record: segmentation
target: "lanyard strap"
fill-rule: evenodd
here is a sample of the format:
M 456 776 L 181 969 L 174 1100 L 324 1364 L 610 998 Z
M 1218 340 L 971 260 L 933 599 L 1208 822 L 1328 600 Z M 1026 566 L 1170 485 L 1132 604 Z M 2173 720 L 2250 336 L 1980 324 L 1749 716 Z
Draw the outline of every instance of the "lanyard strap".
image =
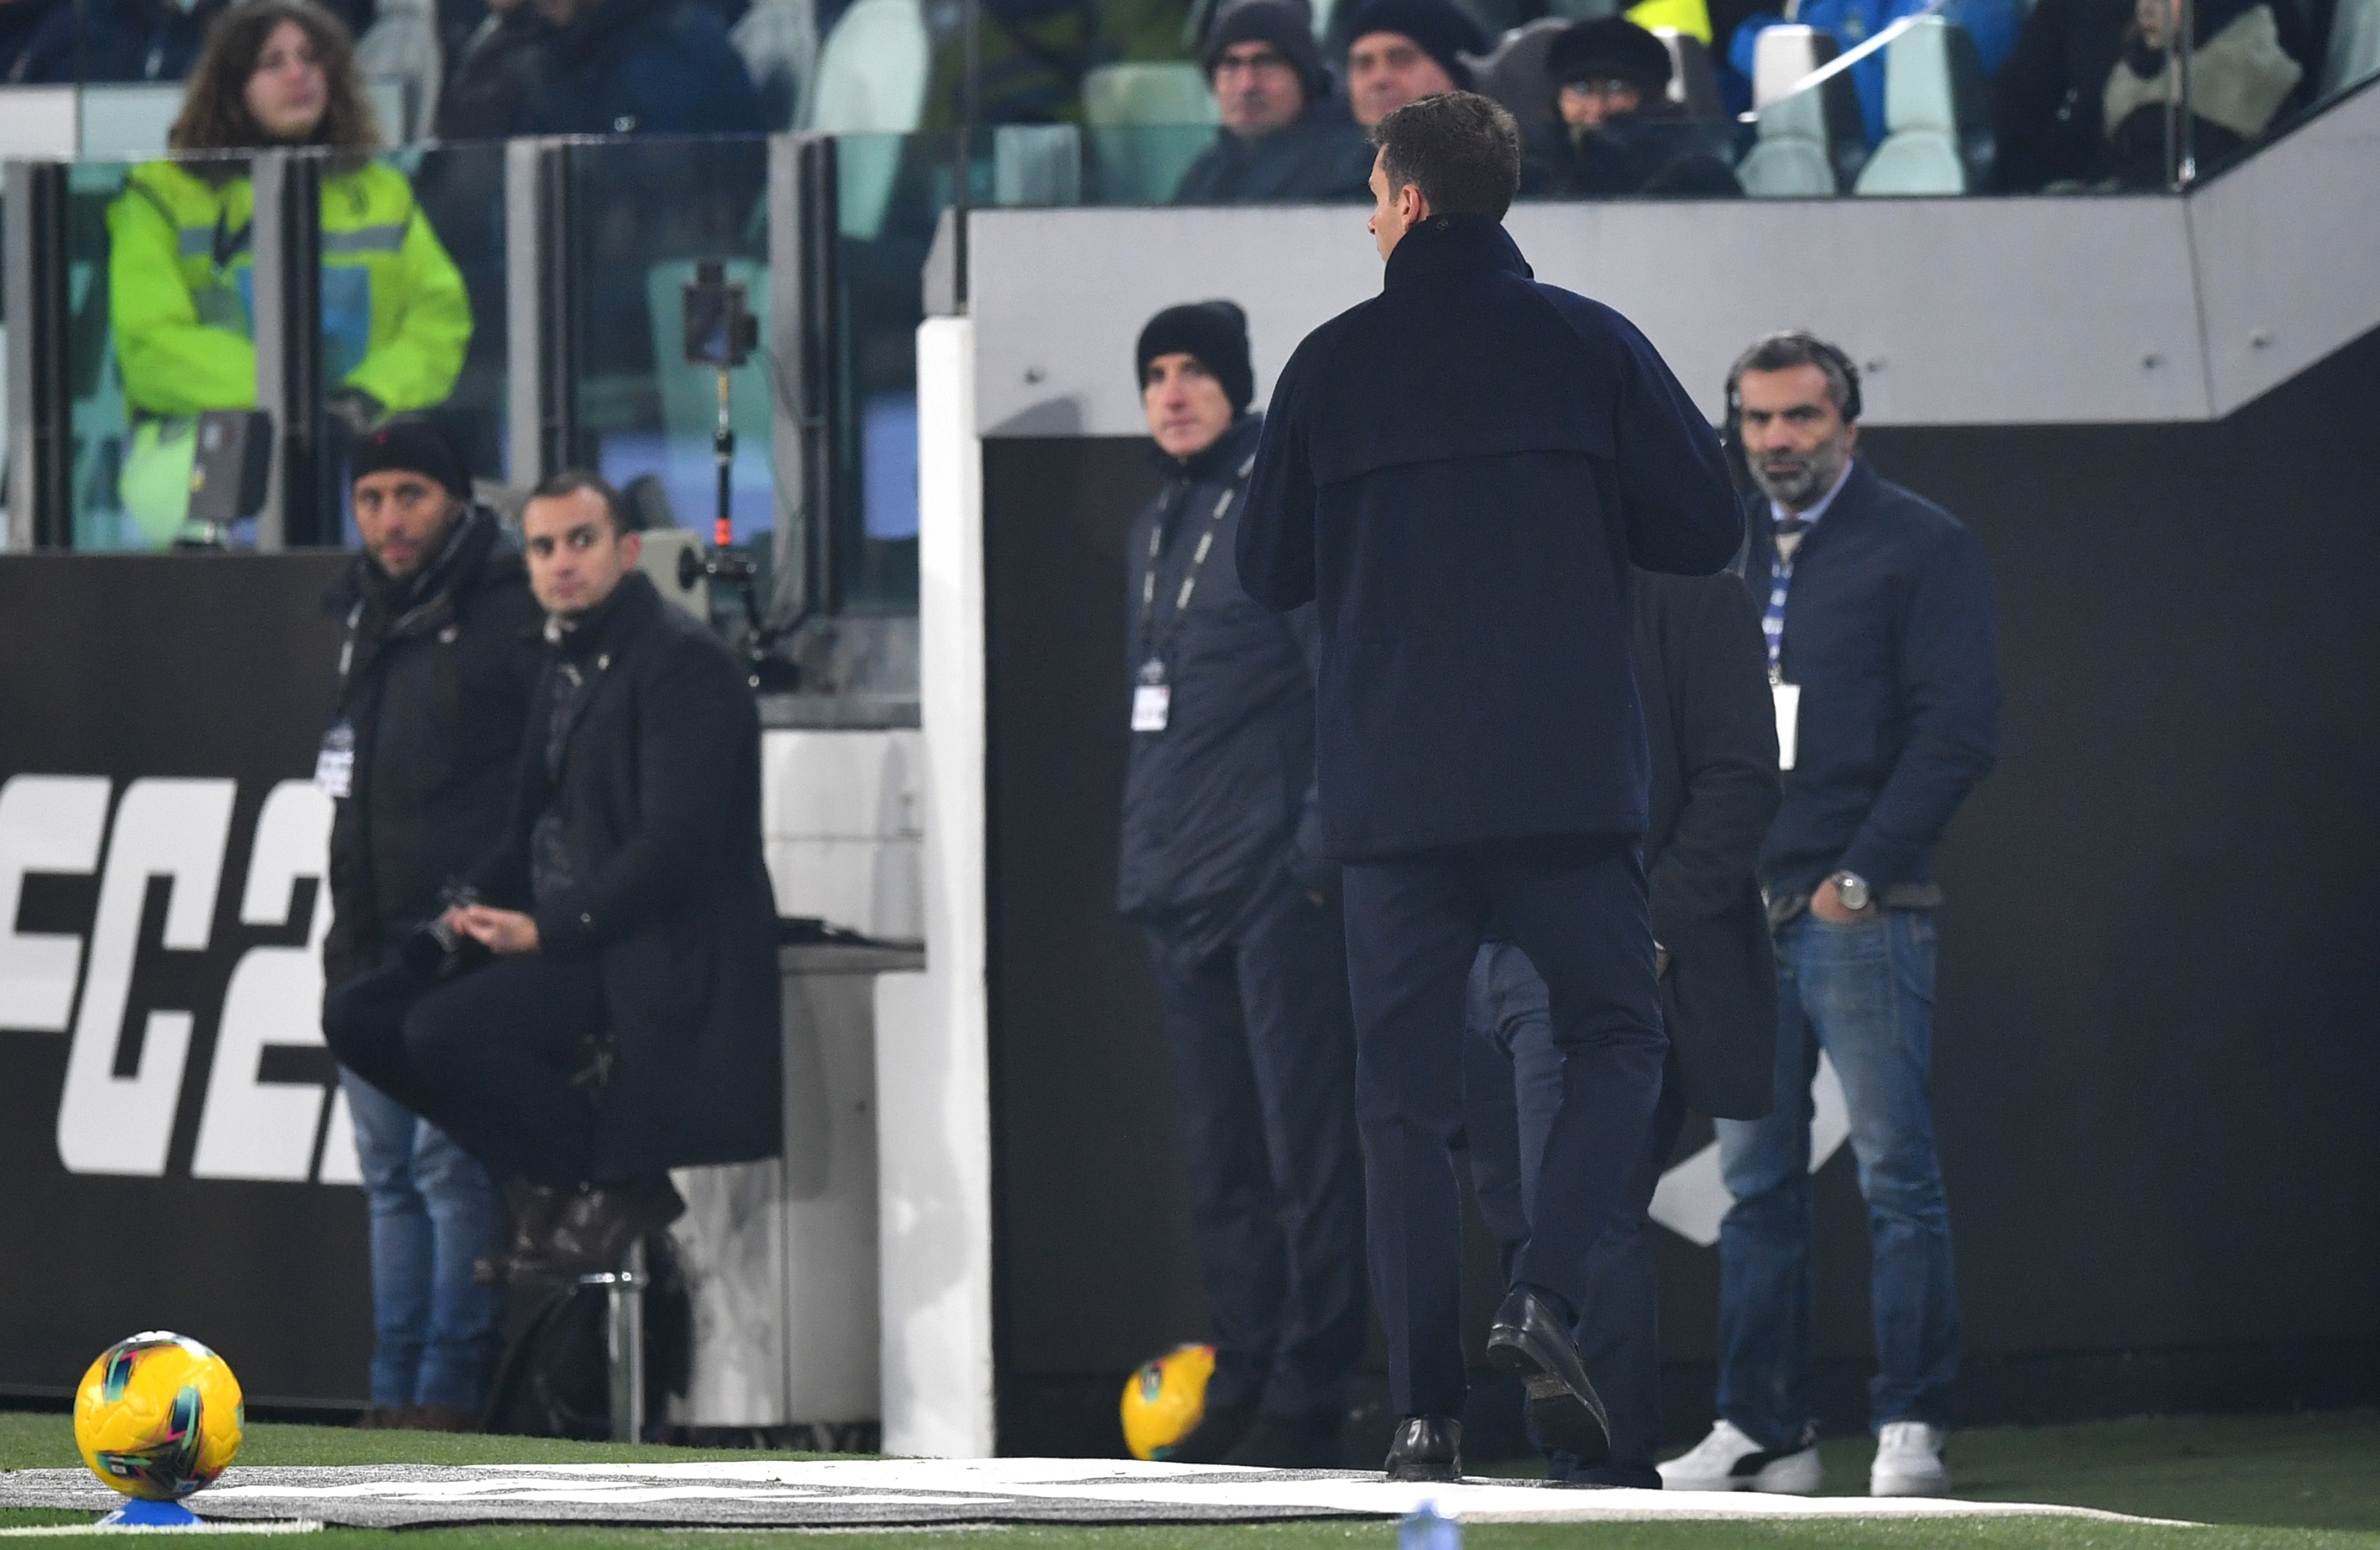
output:
M 1781 657 L 1786 606 L 1800 543 L 1806 540 L 1808 523 L 1798 519 L 1774 525 L 1777 539 L 1791 539 L 1791 542 L 1772 542 L 1771 584 L 1763 618 L 1763 629 L 1767 649 L 1769 677 L 1772 684 L 1782 684 Z
M 1156 587 L 1167 527 L 1161 520 L 1152 525 L 1148 560 L 1141 592 L 1141 635 L 1147 660 L 1157 660 L 1161 645 L 1168 644 L 1180 627 L 1222 522 L 1253 465 L 1253 457 L 1241 466 L 1238 477 L 1221 494 L 1212 510 L 1176 594 L 1170 618 L 1171 627 L 1161 641 L 1152 637 Z

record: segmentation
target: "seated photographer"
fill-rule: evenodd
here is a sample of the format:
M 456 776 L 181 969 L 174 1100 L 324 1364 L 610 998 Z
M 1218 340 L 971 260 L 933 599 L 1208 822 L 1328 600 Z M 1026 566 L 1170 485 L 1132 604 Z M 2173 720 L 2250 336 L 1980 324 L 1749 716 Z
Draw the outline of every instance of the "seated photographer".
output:
M 707 628 L 669 605 L 635 566 L 640 547 L 617 493 L 594 474 L 565 471 L 540 484 L 521 517 L 531 587 L 545 612 L 546 668 L 532 701 L 513 813 L 503 839 L 401 963 L 340 988 L 326 1006 L 326 1033 L 338 1058 L 383 1092 L 441 1127 L 514 1187 L 516 1239 L 497 1273 L 567 1277 L 615 1267 L 627 1246 L 683 1211 L 666 1169 L 775 1156 L 782 1107 L 774 905 L 760 851 L 759 720 L 741 667 Z

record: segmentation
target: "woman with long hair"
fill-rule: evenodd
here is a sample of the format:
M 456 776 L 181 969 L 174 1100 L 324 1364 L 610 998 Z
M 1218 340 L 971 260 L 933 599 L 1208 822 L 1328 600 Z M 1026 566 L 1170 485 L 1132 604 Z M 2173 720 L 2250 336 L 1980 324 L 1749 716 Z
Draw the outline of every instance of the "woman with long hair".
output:
M 118 487 L 121 503 L 152 545 L 170 544 L 186 518 L 196 415 L 205 409 L 249 407 L 256 404 L 251 230 L 254 199 L 245 151 L 318 147 L 329 151 L 321 197 L 323 370 L 332 410 L 358 430 L 391 413 L 432 406 L 446 397 L 461 367 L 472 323 L 462 278 L 417 205 L 404 174 L 370 159 L 382 139 L 346 27 L 311 0 L 247 0 L 220 15 L 210 30 L 168 141 L 177 159 L 139 167 L 109 211 L 111 325 L 134 432 Z

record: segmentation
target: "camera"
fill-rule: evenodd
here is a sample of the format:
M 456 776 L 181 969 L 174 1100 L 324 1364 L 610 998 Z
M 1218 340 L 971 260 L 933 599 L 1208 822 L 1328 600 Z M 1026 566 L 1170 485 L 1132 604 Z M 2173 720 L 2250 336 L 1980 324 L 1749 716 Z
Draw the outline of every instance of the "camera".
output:
M 748 310 L 747 286 L 726 281 L 724 262 L 716 259 L 698 261 L 695 279 L 683 287 L 684 358 L 686 365 L 729 370 L 744 366 L 758 343 L 757 321 Z
M 437 981 L 447 980 L 489 960 L 492 955 L 483 944 L 447 925 L 443 916 L 450 911 L 481 902 L 475 889 L 451 881 L 442 891 L 439 914 L 409 934 L 399 951 L 404 964 L 422 978 Z

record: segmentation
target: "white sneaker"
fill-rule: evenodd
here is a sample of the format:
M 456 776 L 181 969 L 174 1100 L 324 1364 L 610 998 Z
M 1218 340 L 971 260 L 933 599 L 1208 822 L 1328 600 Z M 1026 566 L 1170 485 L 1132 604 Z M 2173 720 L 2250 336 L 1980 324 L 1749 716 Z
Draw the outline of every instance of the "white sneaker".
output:
M 1871 1470 L 1870 1493 L 1872 1496 L 1936 1496 L 1948 1495 L 1950 1481 L 1941 1457 L 1948 1431 L 1914 1421 L 1886 1423 L 1880 1430 L 1876 1454 Z
M 1814 1435 L 1805 1435 L 1799 1448 L 1787 1452 L 1769 1451 L 1724 1418 L 1719 1419 L 1706 1437 L 1692 1450 L 1658 1467 L 1665 1490 L 1718 1491 L 1745 1490 L 1776 1494 L 1813 1495 L 1821 1487 L 1822 1467 Z

